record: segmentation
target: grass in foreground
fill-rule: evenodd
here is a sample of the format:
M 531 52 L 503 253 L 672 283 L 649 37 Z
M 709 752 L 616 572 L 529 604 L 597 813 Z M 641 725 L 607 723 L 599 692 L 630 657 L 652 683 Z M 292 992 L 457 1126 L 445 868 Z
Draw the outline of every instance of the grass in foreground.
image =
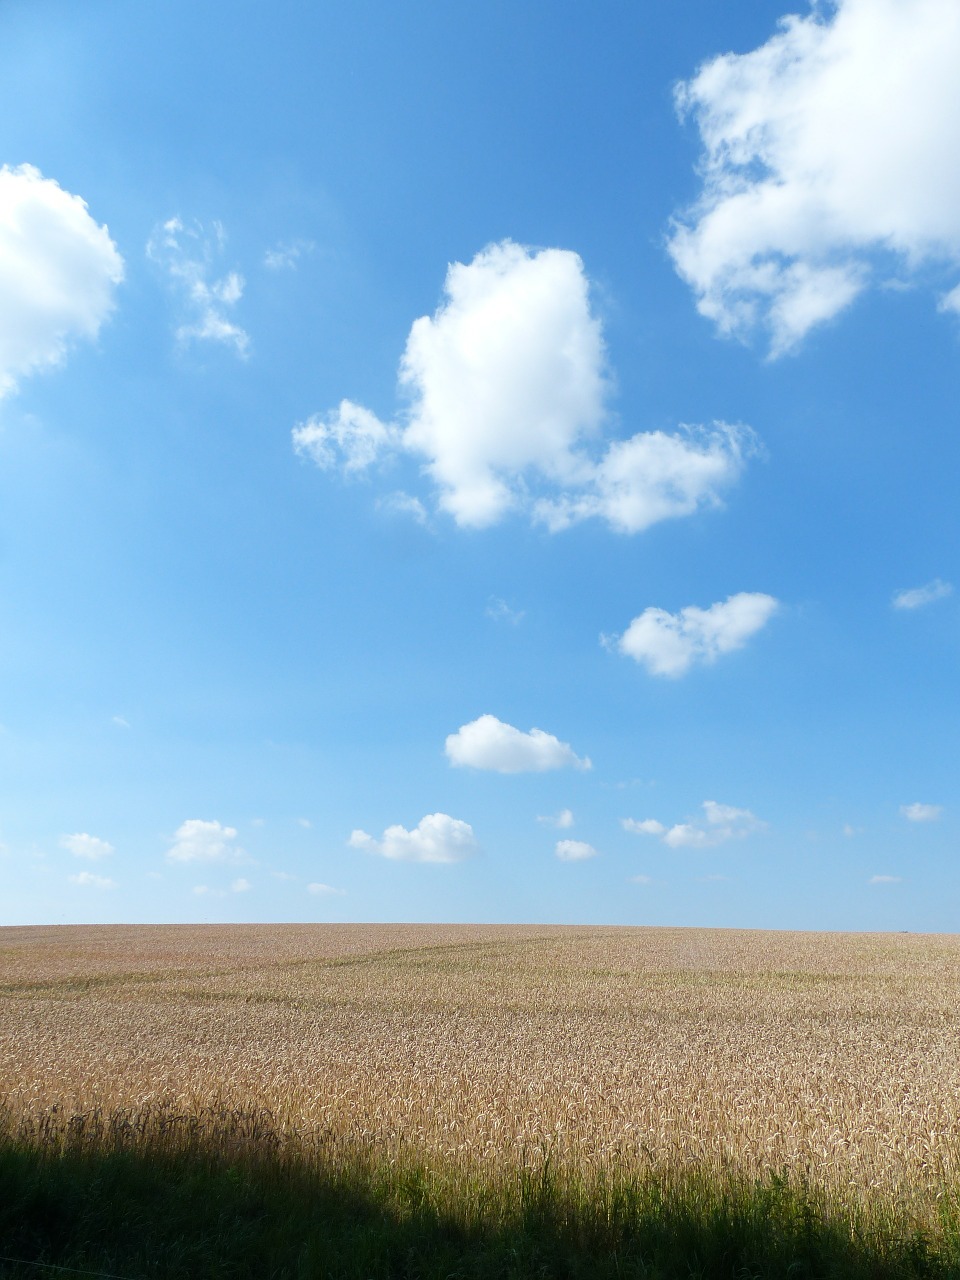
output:
M 414 1160 L 387 1161 L 371 1150 L 339 1148 L 330 1162 L 319 1152 L 298 1155 L 267 1141 L 239 1147 L 183 1138 L 165 1145 L 135 1140 L 111 1146 L 78 1137 L 75 1141 L 0 1143 L 0 1254 L 7 1258 L 140 1280 L 147 1277 L 323 1278 L 329 1280 L 486 1280 L 490 1278 L 737 1278 L 783 1277 L 879 1280 L 960 1277 L 960 1199 L 943 1197 L 937 1226 L 914 1224 L 881 1201 L 851 1216 L 811 1189 L 775 1175 L 755 1180 L 658 1171 L 582 1181 L 543 1162 L 539 1169 L 507 1173 L 496 1180 Z M 68 1273 L 6 1260 L 0 1266 L 4 1278 Z

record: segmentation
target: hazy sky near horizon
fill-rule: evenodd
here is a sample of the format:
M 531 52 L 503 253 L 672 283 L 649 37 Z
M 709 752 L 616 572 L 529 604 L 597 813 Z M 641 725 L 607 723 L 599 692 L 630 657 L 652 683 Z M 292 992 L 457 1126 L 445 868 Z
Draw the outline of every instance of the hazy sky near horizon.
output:
M 0 28 L 0 923 L 233 920 L 498 921 L 939 930 L 960 928 L 958 505 L 960 337 L 960 10 L 956 0 L 848 0 L 786 10 L 781 4 L 505 2 L 344 4 L 7 0 Z

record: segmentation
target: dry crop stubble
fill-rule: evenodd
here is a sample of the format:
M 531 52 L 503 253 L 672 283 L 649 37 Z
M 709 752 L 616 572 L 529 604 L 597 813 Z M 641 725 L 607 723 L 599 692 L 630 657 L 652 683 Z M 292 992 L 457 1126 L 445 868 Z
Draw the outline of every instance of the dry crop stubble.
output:
M 157 1126 L 208 1125 L 245 1142 L 281 1142 L 328 1158 L 359 1146 L 389 1161 L 407 1154 L 491 1176 L 545 1161 L 585 1179 L 611 1170 L 663 1168 L 793 1174 L 854 1205 L 876 1192 L 926 1215 L 943 1183 L 957 1184 L 960 1155 L 960 939 L 945 936 L 808 934 L 658 929 L 319 925 L 315 926 L 10 929 L 0 930 L 0 1087 L 8 1128 L 49 1137 L 85 1115 L 87 1125 L 135 1134 Z

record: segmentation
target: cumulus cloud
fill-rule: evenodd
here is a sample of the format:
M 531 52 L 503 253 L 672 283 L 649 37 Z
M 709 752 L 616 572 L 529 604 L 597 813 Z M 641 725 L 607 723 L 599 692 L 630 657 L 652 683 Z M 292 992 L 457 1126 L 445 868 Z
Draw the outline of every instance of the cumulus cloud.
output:
M 774 357 L 795 347 L 812 327 L 837 315 L 867 287 L 880 264 L 895 267 L 907 281 L 932 265 L 960 271 L 960 100 L 960 9 L 954 0 L 839 0 L 813 6 L 809 15 L 784 17 L 771 40 L 749 53 L 717 56 L 677 89 L 678 109 L 696 121 L 701 136 L 703 189 L 697 204 L 674 224 L 669 245 L 677 269 L 695 292 L 699 311 L 726 334 L 745 335 L 757 325 L 767 329 Z M 953 285 L 940 301 L 943 310 L 960 310 L 960 287 Z
M 434 813 L 424 817 L 414 829 L 408 830 L 399 824 L 387 827 L 379 841 L 361 829 L 353 830 L 348 842 L 350 847 L 396 860 L 435 863 L 452 863 L 462 861 L 476 851 L 477 846 L 472 827 L 467 823 L 443 813 Z
M 416 457 L 434 484 L 439 507 L 463 527 L 493 526 L 512 510 L 522 512 L 554 532 L 593 516 L 626 533 L 638 532 L 657 521 L 719 504 L 724 491 L 737 479 L 756 442 L 749 428 L 724 424 L 642 433 L 626 440 L 604 441 L 610 387 L 600 320 L 591 309 L 588 278 L 578 254 L 557 248 L 534 250 L 506 241 L 486 247 L 469 264 L 455 263 L 448 267 L 443 300 L 435 313 L 413 322 L 400 364 L 399 381 L 410 402 L 401 422 L 387 423 L 349 399 L 327 414 L 314 416 L 293 429 L 294 449 L 323 467 L 356 474 L 396 451 Z
M 238 832 L 234 827 L 223 826 L 220 822 L 192 819 L 184 822 L 176 831 L 174 843 L 167 853 L 169 860 L 183 862 L 210 862 L 235 860 L 243 857 L 243 851 L 234 844 Z
M 561 810 L 556 815 L 537 815 L 537 821 L 541 824 L 554 827 L 558 829 L 570 829 L 574 824 L 574 816 L 572 810 L 566 808 Z
M 632 621 L 623 635 L 608 641 L 622 653 L 643 664 L 652 675 L 669 677 L 681 677 L 695 664 L 710 664 L 720 655 L 742 648 L 750 637 L 765 626 L 780 605 L 775 598 L 767 594 L 741 592 L 706 608 L 687 606 L 674 615 L 660 608 L 650 607 Z
M 636 820 L 627 818 L 621 821 L 624 829 L 633 833 L 655 837 L 672 849 L 697 849 L 712 848 L 732 840 L 741 839 L 765 828 L 766 824 L 750 811 L 708 800 L 702 803 L 703 816 L 697 819 L 668 826 L 655 819 Z
M 214 223 L 210 233 L 198 222 L 187 227 L 179 217 L 172 217 L 156 229 L 147 244 L 147 256 L 164 270 L 171 285 L 179 296 L 186 318 L 175 330 L 179 341 L 216 341 L 232 347 L 242 358 L 248 354 L 250 336 L 230 318 L 230 313 L 242 297 L 245 281 L 237 271 L 229 271 L 217 278 L 215 263 L 224 251 L 226 236 L 220 223 Z
M 445 750 L 451 764 L 504 773 L 539 772 L 568 767 L 587 770 L 592 767 L 590 759 L 578 757 L 569 745 L 562 742 L 553 735 L 536 728 L 524 732 L 490 714 L 485 714 L 446 737 Z
M 106 227 L 95 223 L 84 200 L 68 192 L 31 165 L 11 166 L 0 167 L 0 398 L 16 389 L 19 379 L 59 364 L 76 340 L 94 340 L 113 307 L 116 287 L 122 281 L 125 264 Z
M 892 602 L 893 607 L 899 609 L 913 610 L 949 596 L 953 593 L 953 585 L 938 578 L 920 587 L 900 591 L 894 595 Z
M 593 846 L 586 842 L 569 839 L 558 840 L 555 847 L 555 856 L 562 861 L 581 861 L 598 856 L 598 852 Z
M 940 817 L 943 811 L 943 806 L 916 802 L 911 804 L 900 806 L 900 814 L 911 822 L 921 823 L 935 821 Z
M 87 871 L 84 871 L 79 873 L 69 876 L 69 881 L 80 886 L 102 889 L 111 889 L 116 887 L 116 883 L 113 879 L 95 874 Z
M 110 856 L 115 852 L 114 848 L 109 842 L 86 833 L 78 833 L 62 836 L 60 840 L 60 846 L 75 856 L 95 860 Z

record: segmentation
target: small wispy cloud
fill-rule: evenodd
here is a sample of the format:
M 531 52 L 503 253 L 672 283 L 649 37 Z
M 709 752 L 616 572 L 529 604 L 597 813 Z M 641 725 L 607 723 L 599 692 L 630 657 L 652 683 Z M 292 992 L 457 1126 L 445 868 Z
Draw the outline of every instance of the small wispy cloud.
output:
M 506 601 L 498 597 L 491 597 L 485 610 L 486 616 L 496 621 L 504 622 L 515 626 L 521 622 L 525 615 L 525 611 L 512 609 Z
M 939 805 L 916 802 L 911 804 L 899 806 L 901 815 L 909 821 L 917 823 L 922 823 L 936 821 L 941 815 L 943 811 L 943 806 Z
M 116 726 L 121 728 L 128 729 L 131 727 L 130 723 L 123 715 L 115 715 L 111 717 L 111 722 Z
M 233 894 L 240 894 L 248 892 L 253 888 L 250 881 L 243 877 L 235 879 L 231 882 L 228 889 L 212 887 L 205 884 L 195 885 L 192 891 L 196 896 L 206 896 L 220 898 L 225 898 Z
M 237 830 L 214 820 L 191 819 L 184 822 L 176 831 L 174 841 L 167 853 L 168 859 L 178 862 L 210 862 L 243 860 L 245 852 L 235 845 Z
M 952 583 L 937 578 L 922 586 L 899 591 L 892 597 L 892 607 L 903 610 L 911 610 L 919 608 L 952 595 L 954 589 Z
M 870 877 L 868 883 L 875 885 L 900 883 L 902 878 L 899 876 L 884 874 L 879 874 Z
M 279 242 L 265 252 L 263 262 L 265 267 L 272 271 L 293 270 L 297 267 L 301 258 L 313 252 L 316 246 L 314 241 L 298 238 L 291 241 Z
M 690 848 L 697 849 L 716 847 L 731 840 L 741 839 L 765 828 L 766 824 L 749 810 L 722 804 L 709 800 L 702 803 L 703 818 L 667 826 L 656 819 L 637 820 L 629 818 L 622 820 L 621 824 L 625 830 L 635 834 L 656 837 L 672 849 Z
M 73 856 L 95 860 L 110 856 L 115 852 L 114 847 L 109 842 L 86 833 L 76 833 L 62 836 L 59 842 L 61 847 L 71 853 Z
M 537 822 L 543 825 L 550 826 L 559 829 L 570 829 L 574 824 L 574 816 L 572 810 L 565 808 L 553 815 L 537 815 Z
M 95 874 L 87 871 L 83 871 L 69 876 L 68 878 L 71 883 L 84 887 L 89 887 L 106 890 L 116 888 L 116 883 L 113 879 Z
M 598 856 L 598 850 L 587 842 L 569 839 L 558 840 L 555 847 L 555 856 L 562 861 L 582 861 Z
M 419 498 L 403 491 L 395 491 L 377 500 L 376 504 L 377 509 L 390 515 L 409 518 L 422 527 L 429 526 L 429 516 L 426 508 Z
M 163 269 L 171 286 L 178 295 L 187 318 L 175 330 L 179 341 L 216 341 L 232 347 L 240 357 L 247 358 L 250 342 L 248 333 L 230 318 L 230 314 L 243 295 L 245 281 L 237 271 L 230 270 L 217 278 L 215 263 L 223 254 L 226 238 L 222 225 L 214 221 L 211 233 L 198 222 L 188 226 L 178 217 L 172 217 L 155 229 L 147 244 L 147 257 Z
M 312 882 L 307 885 L 307 892 L 316 896 L 344 896 L 346 891 L 322 882 Z

